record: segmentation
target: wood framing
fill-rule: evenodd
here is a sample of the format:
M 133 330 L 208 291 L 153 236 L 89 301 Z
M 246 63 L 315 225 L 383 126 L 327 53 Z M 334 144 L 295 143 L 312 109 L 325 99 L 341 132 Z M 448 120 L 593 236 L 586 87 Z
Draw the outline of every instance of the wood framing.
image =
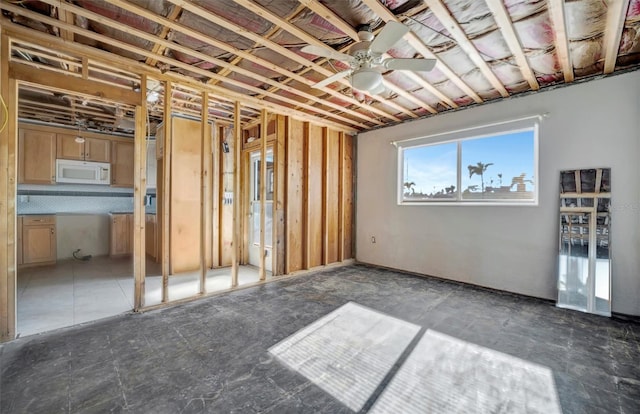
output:
M 548 0 L 548 7 L 552 22 L 555 36 L 556 53 L 563 72 L 565 82 L 572 82 L 574 79 L 574 72 L 569 49 L 569 45 L 566 30 L 564 4 L 564 0 Z
M 199 279 L 199 290 L 200 294 L 206 294 L 207 256 L 207 252 L 208 240 L 210 240 L 209 224 L 211 215 L 209 209 L 210 204 L 209 200 L 209 187 L 207 183 L 209 179 L 209 173 L 208 162 L 211 158 L 211 138 L 207 136 L 208 130 L 210 136 L 210 130 L 208 122 L 208 96 L 206 92 L 202 92 L 202 97 L 200 127 L 200 146 L 201 144 L 200 153 L 200 172 L 200 224 L 199 228 L 200 232 L 199 247 L 200 260 Z
M 172 124 L 171 107 L 173 86 L 171 81 L 165 81 L 165 88 L 164 114 L 163 133 L 164 142 L 163 146 L 164 150 L 162 155 L 163 175 L 163 196 L 161 201 L 162 205 L 162 289 L 162 302 L 168 302 L 168 287 L 170 268 L 170 244 L 171 212 L 170 202 L 171 196 L 171 151 L 169 150 L 172 146 Z
M 231 287 L 238 287 L 239 254 L 240 256 L 239 244 L 241 239 L 240 232 L 240 225 L 241 217 L 240 202 L 241 184 L 240 170 L 242 146 L 242 132 L 240 118 L 240 102 L 236 101 L 234 107 L 234 137 L 233 148 L 234 154 L 233 177 L 233 213 L 232 248 L 231 260 L 232 264 L 231 279 Z
M 607 23 L 603 43 L 604 55 L 604 73 L 608 74 L 614 71 L 618 54 L 622 34 L 629 4 L 629 0 L 614 0 L 607 2 L 608 9 L 607 14 Z
M 134 284 L 134 310 L 138 311 L 144 307 L 145 297 L 146 254 L 145 233 L 145 216 L 144 197 L 146 193 L 146 133 L 147 129 L 146 118 L 146 99 L 142 99 L 141 104 L 135 107 L 135 126 L 134 149 L 134 191 L 133 238 Z M 143 96 L 146 96 L 146 82 L 142 82 L 142 88 Z
M 260 183 L 259 187 L 260 201 L 260 241 L 259 248 L 260 252 L 259 261 L 259 280 L 265 280 L 266 276 L 266 228 L 266 199 L 267 193 L 266 189 L 267 175 L 267 133 L 268 115 L 266 110 L 261 111 L 260 138 Z
M 532 90 L 539 90 L 539 84 L 532 70 L 522 49 L 521 43 L 515 31 L 510 17 L 502 0 L 486 0 L 487 5 L 491 11 L 496 22 L 500 29 L 504 39 L 514 56 L 516 62 L 523 76 L 527 81 Z
M 510 96 L 503 85 L 487 64 L 471 41 L 469 39 L 464 31 L 457 22 L 451 15 L 444 3 L 440 0 L 423 0 L 429 7 L 431 11 L 453 37 L 460 48 L 464 51 L 467 56 L 483 74 L 493 87 L 504 97 Z
M 141 92 L 127 91 L 121 88 L 111 87 L 102 83 L 82 78 L 81 75 L 76 76 L 63 74 L 54 72 L 48 66 L 35 67 L 12 61 L 9 65 L 9 76 L 20 81 L 43 85 L 58 89 L 69 90 L 81 94 L 90 95 L 123 103 L 134 106 L 139 104 L 141 100 Z
M 273 257 L 272 272 L 273 276 L 285 274 L 285 256 L 287 240 L 285 230 L 285 207 L 287 204 L 286 193 L 287 195 L 286 180 L 288 175 L 286 151 L 286 142 L 288 135 L 288 120 L 282 115 L 276 116 L 276 141 L 274 144 L 274 178 L 273 215 L 273 240 L 272 245 Z

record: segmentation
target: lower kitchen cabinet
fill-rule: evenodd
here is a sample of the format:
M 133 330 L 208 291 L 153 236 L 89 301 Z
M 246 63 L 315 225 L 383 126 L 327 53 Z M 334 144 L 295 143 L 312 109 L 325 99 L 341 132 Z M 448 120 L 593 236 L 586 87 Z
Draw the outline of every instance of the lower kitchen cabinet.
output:
M 115 256 L 132 254 L 133 250 L 133 214 L 110 214 L 110 256 Z
M 22 223 L 21 228 L 18 229 L 18 238 L 20 246 L 18 246 L 18 263 L 24 265 L 52 264 L 56 262 L 57 253 L 56 246 L 56 223 L 55 216 L 51 215 L 43 215 L 39 216 L 21 216 L 18 224 Z

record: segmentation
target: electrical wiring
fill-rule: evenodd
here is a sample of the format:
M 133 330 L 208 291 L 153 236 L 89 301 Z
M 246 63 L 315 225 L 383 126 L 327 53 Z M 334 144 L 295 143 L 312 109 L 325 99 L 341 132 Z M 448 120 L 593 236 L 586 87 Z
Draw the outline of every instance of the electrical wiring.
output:
M 4 118 L 2 126 L 0 128 L 0 134 L 5 129 L 8 123 L 9 118 L 8 109 L 6 104 L 2 96 L 0 94 L 0 102 L 4 114 Z

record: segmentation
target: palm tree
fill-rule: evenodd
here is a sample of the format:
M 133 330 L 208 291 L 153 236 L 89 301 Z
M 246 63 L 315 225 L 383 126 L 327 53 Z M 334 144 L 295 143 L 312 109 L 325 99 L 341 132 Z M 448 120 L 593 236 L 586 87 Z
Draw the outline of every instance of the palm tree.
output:
M 479 175 L 481 179 L 481 185 L 482 193 L 484 193 L 484 182 L 483 177 L 484 173 L 487 169 L 489 166 L 493 165 L 493 163 L 489 163 L 485 164 L 481 162 L 478 162 L 477 165 L 473 166 L 474 165 L 468 165 L 469 174 L 469 178 L 470 178 L 475 174 Z
M 415 192 L 413 188 L 416 185 L 415 182 L 411 181 L 413 182 L 404 182 L 404 186 L 407 190 L 407 194 L 410 190 L 412 195 Z

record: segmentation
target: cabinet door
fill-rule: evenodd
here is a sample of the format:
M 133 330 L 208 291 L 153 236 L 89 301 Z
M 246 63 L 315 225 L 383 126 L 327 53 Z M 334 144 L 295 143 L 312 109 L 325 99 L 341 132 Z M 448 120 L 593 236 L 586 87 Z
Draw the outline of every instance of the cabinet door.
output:
M 51 184 L 55 184 L 56 133 L 44 132 L 20 128 L 19 132 L 18 153 L 18 183 Z
M 40 225 L 33 225 L 23 226 L 23 232 L 22 236 L 23 246 L 23 252 L 22 254 L 23 264 L 41 263 L 48 262 L 54 262 L 56 259 L 56 244 L 55 225 L 51 224 L 44 224 Z
M 56 134 L 57 136 L 56 143 L 57 141 L 56 157 L 59 159 L 84 160 L 84 143 L 79 143 L 75 141 L 77 135 Z
M 111 174 L 112 186 L 117 187 L 133 187 L 134 175 L 134 144 L 129 142 L 113 141 L 111 148 Z
M 85 160 L 89 161 L 102 162 L 110 162 L 110 157 L 111 143 L 109 140 L 94 138 L 86 138 L 84 145 L 84 154 Z
M 129 215 L 125 214 L 117 214 L 111 216 L 110 247 L 110 255 L 114 256 L 118 255 L 129 254 L 131 250 L 130 234 L 131 235 Z

